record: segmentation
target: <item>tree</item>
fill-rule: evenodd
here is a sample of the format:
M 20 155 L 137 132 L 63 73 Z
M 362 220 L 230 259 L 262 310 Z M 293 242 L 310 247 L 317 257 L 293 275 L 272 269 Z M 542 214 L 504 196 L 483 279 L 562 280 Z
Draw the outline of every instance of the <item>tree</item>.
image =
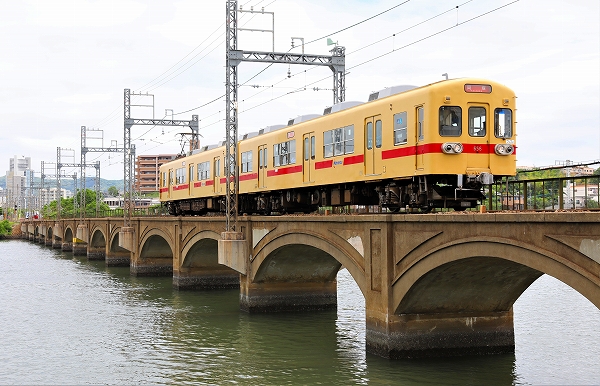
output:
M 115 197 L 119 195 L 119 191 L 118 190 L 115 186 L 110 186 L 108 189 L 108 194 L 113 197 Z
M 12 234 L 12 229 L 13 227 L 11 223 L 7 220 L 4 220 L 0 221 L 0 237 Z
M 69 198 L 67 199 L 61 198 L 61 211 L 60 216 L 66 218 L 79 216 L 79 211 L 75 211 L 76 204 L 78 204 L 80 200 L 80 191 L 78 190 L 73 198 Z M 85 208 L 85 217 L 92 217 L 96 216 L 96 192 L 89 189 L 85 189 L 85 198 L 83 204 Z M 43 217 L 54 218 L 57 216 L 57 201 L 53 201 L 42 208 L 41 212 Z M 106 203 L 101 202 L 99 208 L 100 211 L 106 211 L 110 209 Z

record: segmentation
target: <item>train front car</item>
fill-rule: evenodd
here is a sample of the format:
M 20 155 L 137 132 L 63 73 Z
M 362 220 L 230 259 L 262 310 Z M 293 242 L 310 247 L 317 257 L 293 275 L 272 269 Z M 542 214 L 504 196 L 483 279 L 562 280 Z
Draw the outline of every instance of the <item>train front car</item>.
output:
M 424 209 L 435 208 L 452 208 L 459 210 L 476 207 L 483 199 L 483 187 L 502 177 L 516 175 L 515 136 L 515 96 L 513 91 L 503 85 L 486 80 L 476 79 L 455 79 L 436 83 L 426 87 L 425 103 L 415 106 L 416 124 L 416 144 L 415 183 L 412 190 L 418 190 L 417 201 L 419 206 Z

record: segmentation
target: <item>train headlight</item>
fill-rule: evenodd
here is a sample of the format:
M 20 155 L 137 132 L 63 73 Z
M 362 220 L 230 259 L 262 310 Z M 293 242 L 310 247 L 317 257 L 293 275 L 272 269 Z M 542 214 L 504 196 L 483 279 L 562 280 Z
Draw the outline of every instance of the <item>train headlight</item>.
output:
M 514 153 L 514 146 L 510 144 L 497 144 L 495 147 L 495 153 L 498 155 L 510 155 Z
M 463 147 L 461 143 L 447 142 L 442 144 L 442 149 L 443 153 L 448 154 L 461 154 L 463 150 Z

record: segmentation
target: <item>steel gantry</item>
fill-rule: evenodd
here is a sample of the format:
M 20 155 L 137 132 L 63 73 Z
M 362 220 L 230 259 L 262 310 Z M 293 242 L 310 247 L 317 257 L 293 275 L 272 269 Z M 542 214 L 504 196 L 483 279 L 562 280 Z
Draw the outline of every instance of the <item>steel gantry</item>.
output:
M 226 231 L 235 232 L 236 228 L 238 209 L 238 189 L 239 175 L 237 153 L 238 123 L 238 78 L 237 67 L 242 61 L 251 62 L 299 64 L 328 67 L 334 72 L 333 83 L 333 104 L 345 101 L 345 47 L 337 46 L 331 51 L 333 55 L 322 55 L 285 53 L 271 52 L 245 51 L 237 49 L 238 30 L 237 23 L 237 0 L 228 0 L 226 6 L 226 121 L 225 175 L 226 179 Z M 259 11 L 239 11 L 256 13 Z
M 133 167 L 134 163 L 133 158 L 135 149 L 131 144 L 131 127 L 135 125 L 170 126 L 177 126 L 188 127 L 192 130 L 191 150 L 199 149 L 198 130 L 199 124 L 198 115 L 192 115 L 192 120 L 156 119 L 137 119 L 131 118 L 131 93 L 130 89 L 124 89 L 124 187 L 124 227 L 130 227 L 132 207 L 133 207 L 132 196 Z

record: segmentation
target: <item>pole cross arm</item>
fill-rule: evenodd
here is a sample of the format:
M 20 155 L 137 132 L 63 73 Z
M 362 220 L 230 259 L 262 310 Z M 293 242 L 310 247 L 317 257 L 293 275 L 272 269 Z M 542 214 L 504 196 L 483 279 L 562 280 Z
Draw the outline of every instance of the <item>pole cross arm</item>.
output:
M 198 130 L 198 115 L 193 115 L 191 120 L 183 120 L 161 119 L 125 119 L 125 125 L 133 126 L 134 125 L 144 125 L 167 126 L 185 126 Z
M 301 64 L 321 66 L 328 66 L 335 72 L 343 72 L 345 68 L 345 56 L 341 55 L 324 55 L 304 54 L 271 52 L 249 51 L 232 50 L 228 52 L 228 57 L 230 64 L 237 66 L 241 61 L 248 62 L 281 63 L 294 64 Z

